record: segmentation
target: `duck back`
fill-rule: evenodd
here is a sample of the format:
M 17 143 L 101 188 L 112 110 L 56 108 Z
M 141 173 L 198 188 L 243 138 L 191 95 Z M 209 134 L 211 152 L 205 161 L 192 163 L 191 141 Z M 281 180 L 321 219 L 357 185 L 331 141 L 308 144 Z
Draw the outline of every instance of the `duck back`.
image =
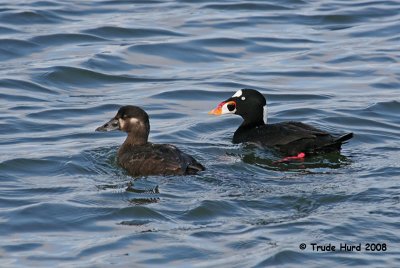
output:
M 121 147 L 118 153 L 118 161 L 121 166 L 128 171 L 129 175 L 136 176 L 161 175 L 178 175 L 195 174 L 200 171 L 204 170 L 204 167 L 191 156 L 181 151 L 175 146 L 167 144 L 159 144 L 147 143 L 143 145 L 130 145 Z
M 337 137 L 334 136 L 329 133 L 306 124 L 299 122 L 290 121 L 273 124 L 266 124 L 251 128 L 241 127 L 235 132 L 233 139 L 233 143 L 250 142 L 257 143 L 263 146 L 274 148 L 287 155 L 296 155 L 301 152 L 314 154 L 323 152 L 323 153 L 336 151 L 340 151 L 342 143 L 353 137 L 352 133 Z

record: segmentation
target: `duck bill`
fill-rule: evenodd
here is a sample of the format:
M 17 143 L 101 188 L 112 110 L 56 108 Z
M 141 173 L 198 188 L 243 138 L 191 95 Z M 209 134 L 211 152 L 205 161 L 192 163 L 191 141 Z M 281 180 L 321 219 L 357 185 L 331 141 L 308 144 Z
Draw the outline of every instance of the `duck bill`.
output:
M 112 119 L 103 125 L 95 129 L 97 130 L 94 131 L 104 131 L 102 132 L 108 131 L 119 130 L 120 128 L 119 120 L 114 118 Z
M 222 114 L 222 109 L 223 105 L 227 102 L 221 102 L 217 107 L 208 112 L 208 114 L 213 115 L 214 115 L 218 116 Z
M 207 113 L 209 114 L 218 116 L 224 114 L 233 113 L 234 110 L 233 109 L 235 109 L 236 105 L 235 101 L 228 101 L 230 100 L 222 102 L 218 105 L 218 106 L 209 112 Z M 232 105 L 233 108 L 228 108 Z

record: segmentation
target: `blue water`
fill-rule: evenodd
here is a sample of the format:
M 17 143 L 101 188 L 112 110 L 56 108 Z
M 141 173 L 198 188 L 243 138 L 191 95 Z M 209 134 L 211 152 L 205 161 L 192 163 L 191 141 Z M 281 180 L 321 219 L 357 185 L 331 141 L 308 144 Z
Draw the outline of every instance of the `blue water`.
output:
M 21 1 L 0 2 L 0 267 L 162 267 L 263 267 L 267 266 L 340 267 L 346 266 L 397 267 L 400 262 L 400 183 L 400 92 L 400 1 L 338 0 L 317 1 L 299 0 L 272 1 L 193 1 L 189 0 L 161 1 Z M 258 89 L 267 96 L 269 122 L 299 120 L 336 133 L 354 132 L 355 136 L 343 149 L 341 154 L 308 159 L 305 163 L 274 165 L 277 155 L 248 145 L 232 145 L 231 138 L 241 119 L 233 116 L 213 117 L 206 113 L 239 89 L 245 87 Z M 151 141 L 159 143 L 172 143 L 202 162 L 208 170 L 194 176 L 132 178 L 116 164 L 116 152 L 125 137 L 123 133 L 97 133 L 93 130 L 113 116 L 119 107 L 126 104 L 139 105 L 149 113 L 151 122 Z M 319 245 L 362 244 L 362 252 L 313 252 L 311 242 Z M 386 244 L 386 251 L 366 251 L 365 243 Z M 300 243 L 306 243 L 306 250 L 299 249 Z

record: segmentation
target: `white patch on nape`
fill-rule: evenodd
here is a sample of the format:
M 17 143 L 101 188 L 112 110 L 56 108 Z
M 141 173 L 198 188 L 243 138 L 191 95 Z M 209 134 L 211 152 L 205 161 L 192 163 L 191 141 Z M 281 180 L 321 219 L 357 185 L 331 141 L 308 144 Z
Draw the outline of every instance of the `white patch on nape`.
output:
M 267 105 L 264 105 L 263 108 L 263 120 L 265 124 L 267 124 L 268 114 Z
M 243 93 L 242 90 L 238 90 L 232 97 L 241 97 Z

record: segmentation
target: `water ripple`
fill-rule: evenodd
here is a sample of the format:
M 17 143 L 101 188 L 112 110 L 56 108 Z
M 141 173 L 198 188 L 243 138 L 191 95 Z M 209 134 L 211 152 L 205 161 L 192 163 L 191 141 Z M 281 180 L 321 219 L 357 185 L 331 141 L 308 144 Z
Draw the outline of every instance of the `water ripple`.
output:
M 163 29 L 149 28 L 127 28 L 112 26 L 105 26 L 96 28 L 83 31 L 87 33 L 105 38 L 141 38 L 157 36 L 185 36 L 183 34 L 173 31 Z
M 73 43 L 86 43 L 97 42 L 106 41 L 106 39 L 100 38 L 92 35 L 84 34 L 50 34 L 52 35 L 47 35 L 37 36 L 33 38 L 32 39 L 33 42 L 43 45 L 65 45 Z
M 25 92 L 25 94 L 30 94 L 28 93 L 33 92 L 36 94 L 59 94 L 55 90 L 48 88 L 45 87 L 33 82 L 29 81 L 13 79 L 1 79 L 0 82 L 0 86 L 4 88 L 9 88 L 15 90 L 20 90 Z
M 45 24 L 54 23 L 60 23 L 66 20 L 66 19 L 53 13 L 49 11 L 43 11 L 37 10 L 35 11 L 19 11 L 5 12 L 0 15 L 0 20 L 9 24 L 20 25 Z
M 241 53 L 234 53 L 214 52 L 208 49 L 199 47 L 193 47 L 193 46 L 181 43 L 161 43 L 159 44 L 135 45 L 130 47 L 129 50 L 132 52 L 141 53 L 163 57 L 179 61 L 186 62 L 208 62 L 219 61 L 226 57 L 239 57 Z
M 35 78 L 38 82 L 41 81 L 46 84 L 53 85 L 61 85 L 66 87 L 79 86 L 88 86 L 92 87 L 94 84 L 117 83 L 126 83 L 149 82 L 155 82 L 168 81 L 172 79 L 136 77 L 128 75 L 117 75 L 107 74 L 83 68 L 72 67 L 68 66 L 55 66 L 45 70 L 41 70 L 45 73 Z
M 40 49 L 39 45 L 33 42 L 25 41 L 26 40 L 10 39 L 0 39 L 0 59 L 5 60 L 12 59 L 12 58 L 24 56 L 30 53 L 32 53 L 40 50 Z
M 1 26 L 0 27 L 0 34 L 7 35 L 13 33 L 19 33 L 19 31 L 15 29 L 7 27 Z
M 233 11 L 242 10 L 250 10 L 248 11 L 255 10 L 265 10 L 263 9 L 272 10 L 287 10 L 292 9 L 284 6 L 268 4 L 260 3 L 253 3 L 247 2 L 249 3 L 237 3 L 233 4 L 229 3 L 221 4 L 212 4 L 204 5 L 202 8 Z

